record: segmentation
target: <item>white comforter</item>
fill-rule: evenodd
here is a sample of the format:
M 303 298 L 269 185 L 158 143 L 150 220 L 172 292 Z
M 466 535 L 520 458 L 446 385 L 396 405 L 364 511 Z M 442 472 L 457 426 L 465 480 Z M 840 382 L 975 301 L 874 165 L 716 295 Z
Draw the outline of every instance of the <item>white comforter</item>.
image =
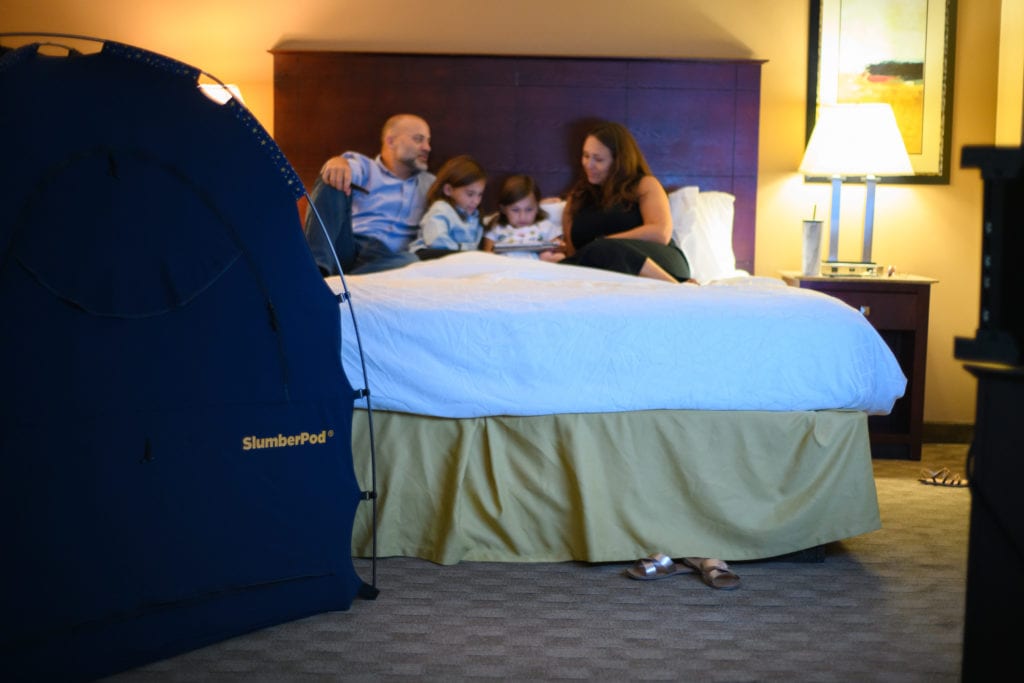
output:
M 480 253 L 467 253 L 415 264 L 395 271 L 346 278 L 362 345 L 372 408 L 446 417 L 630 411 L 652 409 L 766 410 L 860 409 L 876 415 L 889 412 L 907 382 L 889 348 L 860 313 L 838 300 L 816 292 L 786 286 L 781 280 L 745 276 L 701 285 L 670 284 L 602 271 Z M 342 362 L 353 386 L 363 386 L 362 366 L 350 311 L 342 304 Z M 335 292 L 342 291 L 340 277 L 327 279 Z

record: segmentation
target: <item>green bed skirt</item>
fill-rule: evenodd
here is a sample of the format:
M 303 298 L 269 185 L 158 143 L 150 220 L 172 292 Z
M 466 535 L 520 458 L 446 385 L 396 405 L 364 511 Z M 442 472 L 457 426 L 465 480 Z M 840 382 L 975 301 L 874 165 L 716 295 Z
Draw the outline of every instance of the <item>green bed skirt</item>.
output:
M 779 556 L 880 529 L 865 413 L 850 411 L 755 412 L 667 411 L 450 419 L 377 411 L 372 412 L 377 458 L 377 556 L 414 556 L 445 565 L 462 561 L 545 562 L 573 560 L 591 562 L 628 561 L 654 553 L 745 560 Z M 353 448 L 357 474 L 364 490 L 371 488 L 369 432 L 366 410 L 356 410 L 353 429 Z M 367 557 L 372 553 L 372 503 L 364 502 L 357 512 L 353 533 L 353 555 Z

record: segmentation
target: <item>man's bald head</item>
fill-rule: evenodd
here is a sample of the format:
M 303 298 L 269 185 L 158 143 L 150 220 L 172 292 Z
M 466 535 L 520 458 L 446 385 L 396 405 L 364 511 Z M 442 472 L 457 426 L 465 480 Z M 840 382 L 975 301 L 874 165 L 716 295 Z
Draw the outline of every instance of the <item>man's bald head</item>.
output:
M 382 141 L 381 158 L 385 165 L 399 177 L 406 178 L 419 172 L 426 171 L 430 150 L 430 127 L 423 118 L 413 114 L 402 113 L 390 117 L 385 123 L 382 129 Z

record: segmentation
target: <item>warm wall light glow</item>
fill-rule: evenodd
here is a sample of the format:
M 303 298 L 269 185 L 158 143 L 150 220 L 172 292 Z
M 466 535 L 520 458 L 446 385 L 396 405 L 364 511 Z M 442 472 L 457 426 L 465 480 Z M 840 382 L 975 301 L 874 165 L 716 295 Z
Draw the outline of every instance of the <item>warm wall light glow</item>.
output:
M 913 175 L 913 169 L 891 108 L 888 104 L 841 104 L 821 107 L 799 170 L 806 175 L 832 177 L 832 202 L 830 224 L 829 262 L 838 262 L 839 213 L 841 181 L 845 177 L 864 177 L 867 188 L 862 263 L 871 263 L 874 205 L 874 194 L 878 176 Z
M 241 95 L 239 88 L 233 84 L 205 83 L 199 85 L 200 90 L 209 98 L 220 104 L 224 104 L 232 97 L 242 104 L 244 104 L 244 100 Z

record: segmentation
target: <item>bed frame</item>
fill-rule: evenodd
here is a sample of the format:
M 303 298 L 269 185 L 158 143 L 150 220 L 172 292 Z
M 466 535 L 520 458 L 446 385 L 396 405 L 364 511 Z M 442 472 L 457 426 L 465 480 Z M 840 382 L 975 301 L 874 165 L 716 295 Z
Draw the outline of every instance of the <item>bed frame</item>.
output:
M 820 561 L 824 544 L 877 529 L 880 524 L 871 467 L 865 414 L 847 411 L 746 414 L 731 412 L 671 411 L 453 419 L 374 411 L 380 482 L 379 546 L 374 546 L 370 515 L 358 516 L 353 534 L 354 553 L 414 556 L 446 564 L 464 561 L 623 561 L 656 552 L 737 560 L 799 555 Z M 530 173 L 547 196 L 564 193 L 575 179 L 584 132 L 595 120 L 617 120 L 632 129 L 653 170 L 668 190 L 687 185 L 732 193 L 736 197 L 733 243 L 738 268 L 754 273 L 760 79 L 762 61 L 365 53 L 308 49 L 291 43 L 273 49 L 275 74 L 275 139 L 309 188 L 325 159 L 348 149 L 376 155 L 383 121 L 396 112 L 420 113 L 432 127 L 432 170 L 455 154 L 473 153 L 490 173 L 490 194 L 508 173 Z M 368 421 L 357 418 L 353 426 L 354 453 L 370 452 Z M 369 463 L 356 463 L 362 481 L 369 481 Z
M 565 194 L 576 176 L 583 137 L 590 124 L 603 119 L 621 122 L 634 133 L 652 168 L 667 189 L 688 185 L 732 193 L 736 196 L 733 244 L 738 268 L 754 273 L 760 82 L 762 60 L 659 59 L 375 53 L 311 50 L 292 42 L 271 50 L 274 58 L 274 137 L 309 189 L 325 159 L 348 149 L 374 156 L 380 149 L 380 127 L 392 113 L 415 112 L 428 120 L 432 134 L 431 170 L 456 154 L 474 154 L 491 176 L 484 206 L 494 208 L 493 196 L 505 175 L 527 172 L 536 178 L 546 196 Z

